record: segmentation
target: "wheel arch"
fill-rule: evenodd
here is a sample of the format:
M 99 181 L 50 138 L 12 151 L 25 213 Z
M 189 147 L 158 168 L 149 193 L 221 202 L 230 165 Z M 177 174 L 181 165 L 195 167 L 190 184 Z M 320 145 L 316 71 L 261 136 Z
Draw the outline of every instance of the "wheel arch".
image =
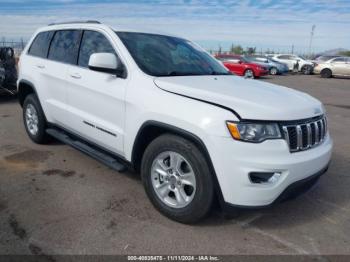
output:
M 188 131 L 175 126 L 156 121 L 151 120 L 144 123 L 141 127 L 138 132 L 133 146 L 132 153 L 131 161 L 134 168 L 137 172 L 140 171 L 141 162 L 143 154 L 148 145 L 155 139 L 161 135 L 166 134 L 166 133 L 171 134 L 178 135 L 187 139 L 196 145 L 201 152 L 205 158 L 208 164 L 210 171 L 213 176 L 214 185 L 214 189 L 220 203 L 224 203 L 222 192 L 219 184 L 211 158 L 206 146 L 200 137 Z
M 34 93 L 37 97 L 38 96 L 34 84 L 33 85 L 30 81 L 24 80 L 20 80 L 18 86 L 18 99 L 21 106 L 23 106 L 24 101 L 27 95 Z

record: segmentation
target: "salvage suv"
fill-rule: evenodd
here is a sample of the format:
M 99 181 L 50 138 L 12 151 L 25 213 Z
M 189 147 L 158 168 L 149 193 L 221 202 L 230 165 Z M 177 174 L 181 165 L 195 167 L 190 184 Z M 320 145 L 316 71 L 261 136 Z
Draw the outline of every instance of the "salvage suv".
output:
M 327 130 L 327 121 L 324 108 L 320 101 L 304 93 L 284 87 L 234 76 L 219 62 L 196 44 L 182 38 L 138 31 L 114 30 L 107 26 L 93 21 L 59 24 L 53 24 L 38 30 L 23 51 L 19 64 L 18 95 L 23 111 L 24 126 L 30 138 L 41 145 L 53 137 L 78 149 L 120 172 L 128 168 L 140 172 L 147 195 L 158 210 L 170 218 L 183 223 L 193 223 L 207 215 L 215 199 L 226 211 L 240 207 L 254 207 L 268 206 L 309 187 L 326 171 L 331 157 L 332 140 Z

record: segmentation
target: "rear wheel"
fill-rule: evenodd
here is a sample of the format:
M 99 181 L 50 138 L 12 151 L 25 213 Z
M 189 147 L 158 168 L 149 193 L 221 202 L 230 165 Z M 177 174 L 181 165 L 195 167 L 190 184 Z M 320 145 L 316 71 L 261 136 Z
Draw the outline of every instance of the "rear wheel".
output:
M 50 137 L 46 132 L 46 119 L 44 115 L 43 111 L 37 98 L 34 94 L 29 94 L 25 99 L 23 105 L 23 119 L 26 131 L 31 140 L 36 143 L 40 144 L 44 144 L 48 142 Z
M 276 67 L 272 67 L 271 69 L 270 67 L 270 74 L 273 75 L 277 75 L 278 71 Z
M 330 78 L 332 75 L 332 71 L 330 69 L 326 68 L 327 69 L 323 69 L 320 73 L 321 77 L 324 78 Z
M 208 213 L 212 205 L 214 194 L 212 176 L 205 158 L 196 146 L 191 142 L 181 137 L 168 134 L 156 138 L 147 148 L 142 159 L 141 172 L 143 182 L 146 192 L 154 206 L 162 213 L 166 216 L 174 220 L 184 223 L 193 223 L 205 217 Z
M 254 74 L 253 70 L 249 69 L 247 69 L 244 73 L 244 77 L 247 78 L 253 79 L 254 78 Z

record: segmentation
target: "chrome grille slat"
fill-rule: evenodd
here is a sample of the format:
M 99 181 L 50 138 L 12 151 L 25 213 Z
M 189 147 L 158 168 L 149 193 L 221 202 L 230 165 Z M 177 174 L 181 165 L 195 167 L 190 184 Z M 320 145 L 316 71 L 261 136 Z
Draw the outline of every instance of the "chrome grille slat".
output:
M 297 150 L 301 149 L 303 148 L 302 141 L 302 133 L 300 125 L 298 125 L 296 126 L 297 132 Z
M 307 137 L 308 143 L 307 143 L 309 148 L 310 146 L 311 148 L 312 140 L 312 133 L 310 124 L 309 123 L 305 126 L 307 126 L 307 132 L 308 136 Z
M 324 139 L 327 134 L 327 119 L 323 116 L 322 118 L 307 120 L 305 122 L 299 121 L 295 121 L 294 120 L 295 124 L 282 124 L 282 128 L 285 139 L 289 147 L 290 152 L 296 152 L 306 150 L 314 147 L 320 144 Z
M 322 141 L 324 137 L 324 127 L 323 122 L 321 119 L 319 122 L 321 126 L 321 136 L 320 141 Z
M 315 144 L 318 144 L 319 142 L 319 130 L 317 122 L 312 123 L 314 124 L 315 128 Z

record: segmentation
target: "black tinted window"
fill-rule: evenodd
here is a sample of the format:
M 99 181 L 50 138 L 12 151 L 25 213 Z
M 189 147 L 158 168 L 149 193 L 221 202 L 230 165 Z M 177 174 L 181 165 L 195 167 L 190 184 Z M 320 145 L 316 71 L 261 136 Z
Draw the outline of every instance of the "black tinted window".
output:
M 76 64 L 80 37 L 81 31 L 75 30 L 63 30 L 61 31 L 57 31 L 54 36 L 51 44 L 48 57 L 49 59 L 65 63 Z
M 287 60 L 292 59 L 291 56 L 287 55 L 282 55 L 277 57 L 279 58 L 277 59 Z
M 343 58 L 337 58 L 332 61 L 334 62 L 345 62 L 345 59 Z
M 100 33 L 92 31 L 84 31 L 84 32 L 81 44 L 78 62 L 79 65 L 83 67 L 88 67 L 88 65 L 89 59 L 91 54 L 96 53 L 111 53 L 115 54 L 115 52 L 112 46 L 105 36 Z
M 48 50 L 49 46 L 52 36 L 54 33 L 54 31 L 51 31 L 47 32 L 42 32 L 37 35 L 32 44 L 28 52 L 31 55 L 40 57 L 45 58 L 47 57 Z

